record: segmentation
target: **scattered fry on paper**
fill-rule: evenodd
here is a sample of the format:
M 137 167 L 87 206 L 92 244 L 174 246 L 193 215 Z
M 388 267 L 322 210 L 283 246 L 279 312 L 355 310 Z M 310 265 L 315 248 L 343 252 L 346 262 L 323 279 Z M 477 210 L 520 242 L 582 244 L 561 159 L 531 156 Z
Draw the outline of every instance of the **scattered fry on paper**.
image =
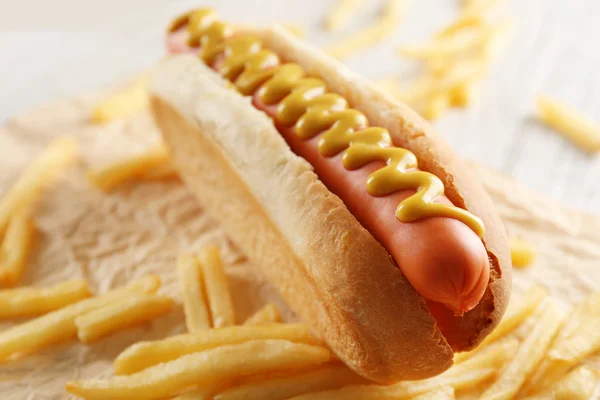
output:
M 10 219 L 9 223 L 3 238 L 0 234 L 0 285 L 9 286 L 13 286 L 17 284 L 26 267 L 28 261 L 35 241 L 37 230 L 33 221 L 30 208 L 26 208 L 15 211 Z
M 124 399 L 141 398 L 150 400 L 166 398 L 194 385 L 213 384 L 236 377 L 240 377 L 273 371 L 279 371 L 319 365 L 330 360 L 330 351 L 323 347 L 280 340 L 253 340 L 240 344 L 223 346 L 205 351 L 189 354 L 174 360 L 160 364 L 131 375 L 113 377 L 106 380 L 94 379 L 68 382 L 66 388 L 71 393 L 87 399 Z
M 207 304 L 204 280 L 202 269 L 199 262 L 195 257 L 186 255 L 180 255 L 177 260 L 177 269 L 182 290 L 186 326 L 189 333 L 196 333 L 211 328 L 211 321 L 209 309 Z
M 522 239 L 515 237 L 511 237 L 509 241 L 511 254 L 511 258 L 513 266 L 517 268 L 525 268 L 529 266 L 534 262 L 536 255 L 536 250 L 532 244 Z
M 213 246 L 209 246 L 201 250 L 197 257 L 201 267 L 205 285 L 206 293 L 212 321 L 212 327 L 217 328 L 235 324 L 235 318 L 232 300 L 227 277 L 225 273 L 219 249 Z
M 281 316 L 279 311 L 275 305 L 270 303 L 258 310 L 247 319 L 244 323 L 244 325 L 258 325 L 272 323 L 281 322 Z
M 83 343 L 91 343 L 111 333 L 121 329 L 131 327 L 153 319 L 169 311 L 173 304 L 173 300 L 166 296 L 152 295 L 143 294 L 145 295 L 134 295 L 115 302 L 81 315 L 76 318 L 75 323 L 79 340 Z
M 77 330 L 74 320 L 80 315 L 102 307 L 136 293 L 152 293 L 157 290 L 160 285 L 160 280 L 155 275 L 149 275 L 124 287 L 112 290 L 100 296 L 82 300 L 37 318 L 20 324 L 0 332 L 0 360 L 8 359 L 16 355 L 29 353 L 49 345 L 71 339 L 76 336 Z
M 311 392 L 335 389 L 348 385 L 359 383 L 365 380 L 342 364 L 332 364 L 324 365 L 311 370 L 280 376 L 270 377 L 272 376 L 261 377 L 223 391 L 214 396 L 214 400 L 252 400 L 275 399 L 286 399 Z
M 537 105 L 538 115 L 541 121 L 554 129 L 565 138 L 573 143 L 583 150 L 592 153 L 600 151 L 600 124 L 591 120 L 566 104 L 557 101 L 544 96 L 538 96 L 537 101 Z
M 88 172 L 88 176 L 93 185 L 104 191 L 110 191 L 117 186 L 123 183 L 138 179 L 164 179 L 176 176 L 176 171 L 171 163 L 168 151 L 164 146 L 160 146 L 147 151 L 102 167 L 93 169 Z
M 0 201 L 0 237 L 2 236 L 8 224 L 11 217 L 20 209 L 24 209 L 30 206 L 38 200 L 44 187 L 58 174 L 76 159 L 77 153 L 77 144 L 72 138 L 58 138 L 53 140 L 43 152 L 30 164 Z
M 188 354 L 226 345 L 230 345 L 242 343 L 256 339 L 276 339 L 309 344 L 317 344 L 321 343 L 311 334 L 306 326 L 299 324 L 269 324 L 271 325 L 243 326 L 232 326 L 207 330 L 198 335 L 192 334 L 183 334 L 156 341 L 144 341 L 134 344 L 122 352 L 114 361 L 114 369 L 116 374 L 131 374 L 161 363 L 170 361 Z
M 94 107 L 91 112 L 91 120 L 95 123 L 106 123 L 116 119 L 128 117 L 144 109 L 148 106 L 148 101 L 147 86 L 148 76 L 144 74 L 127 87 L 105 99 Z
M 83 299 L 92 296 L 86 280 L 78 279 L 80 280 L 71 280 L 48 287 L 25 287 L 14 289 L 4 290 L 0 290 L 0 319 L 37 316 L 56 310 Z

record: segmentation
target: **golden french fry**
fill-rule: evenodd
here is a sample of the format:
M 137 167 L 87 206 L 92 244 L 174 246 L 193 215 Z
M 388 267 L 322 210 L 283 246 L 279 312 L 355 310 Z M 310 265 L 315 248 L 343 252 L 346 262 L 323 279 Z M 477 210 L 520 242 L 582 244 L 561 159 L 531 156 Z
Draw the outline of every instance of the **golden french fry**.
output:
M 122 299 L 118 302 L 114 302 L 101 308 L 91 311 L 76 318 L 75 323 L 77 330 L 78 337 L 82 343 L 90 343 L 115 331 L 143 323 L 155 318 L 169 311 L 173 305 L 173 300 L 167 296 L 149 295 L 138 295 Z
M 495 329 L 477 348 L 470 352 L 460 353 L 455 355 L 455 362 L 460 362 L 470 357 L 491 343 L 496 341 L 510 333 L 519 326 L 529 317 L 533 314 L 541 302 L 547 295 L 547 291 L 540 286 L 534 285 L 520 299 L 516 299 L 511 302 L 505 315 L 498 326 Z
M 131 374 L 145 369 L 157 364 L 170 361 L 188 354 L 226 345 L 238 344 L 259 339 L 277 339 L 308 344 L 317 344 L 321 342 L 311 335 L 307 327 L 301 324 L 269 324 L 271 325 L 243 326 L 232 326 L 207 330 L 197 334 L 186 334 L 170 337 L 159 341 L 139 342 L 124 350 L 114 361 L 114 369 L 116 374 Z
M 279 311 L 275 305 L 271 303 L 269 303 L 257 311 L 249 317 L 244 323 L 244 325 L 260 325 L 264 324 L 280 322 L 281 320 L 281 316 Z
M 587 400 L 592 398 L 598 384 L 600 378 L 598 372 L 591 369 L 585 366 L 579 366 L 564 377 L 548 387 L 544 390 L 534 395 L 525 397 L 524 400 Z
M 17 325 L 0 333 L 0 360 L 4 360 L 13 356 L 32 352 L 45 346 L 73 338 L 77 331 L 75 320 L 78 316 L 90 311 L 103 307 L 113 302 L 136 293 L 151 293 L 157 290 L 160 285 L 160 280 L 155 275 L 149 275 L 124 287 L 112 290 L 103 295 L 93 298 L 85 299 L 27 322 Z
M 426 119 L 431 121 L 439 118 L 448 110 L 450 103 L 450 99 L 447 93 L 441 93 L 427 100 L 425 107 L 422 111 L 422 116 Z
M 542 122 L 554 129 L 564 137 L 587 152 L 596 152 L 600 151 L 600 125 L 588 118 L 569 106 L 558 101 L 542 96 L 538 96 L 537 101 L 537 108 L 539 117 Z
M 532 244 L 522 239 L 515 237 L 511 237 L 509 243 L 510 241 L 510 247 L 512 263 L 514 267 L 519 268 L 523 268 L 527 267 L 531 265 L 535 259 L 536 255 L 536 251 Z
M 490 379 L 496 374 L 496 370 L 492 368 L 473 370 L 459 376 L 453 375 L 443 379 L 442 376 L 420 381 L 407 381 L 387 386 L 369 385 L 352 385 L 333 390 L 310 393 L 294 397 L 289 400 L 363 400 L 367 399 L 388 400 L 404 400 L 412 399 L 423 394 L 432 392 L 441 388 L 450 386 L 457 390 L 468 387 L 476 386 Z
M 337 0 L 337 3 L 327 16 L 325 22 L 325 26 L 328 31 L 337 31 L 343 28 L 347 23 L 356 13 L 359 8 L 364 1 L 365 0 Z
M 296 36 L 301 38 L 305 36 L 304 28 L 301 26 L 297 24 L 291 23 L 283 23 L 282 26 Z
M 124 118 L 134 114 L 148 107 L 148 101 L 147 86 L 148 76 L 144 74 L 129 86 L 105 99 L 93 108 L 91 112 L 91 120 L 95 123 L 104 123 L 109 122 L 115 119 Z
M 438 36 L 423 45 L 406 46 L 399 49 L 399 54 L 404 57 L 425 60 L 453 57 L 459 54 L 479 49 L 486 43 L 497 28 L 492 25 L 483 25 L 476 28 L 456 32 L 451 35 Z
M 591 295 L 583 302 L 575 307 L 547 355 L 524 390 L 530 394 L 548 387 L 561 378 L 572 368 L 577 365 L 588 356 L 600 350 L 600 292 Z
M 91 296 L 87 282 L 84 280 L 70 280 L 47 288 L 27 287 L 10 290 L 0 291 L 0 319 L 41 315 L 61 308 L 78 301 Z
M 475 387 L 495 376 L 498 370 L 506 361 L 510 359 L 518 347 L 518 342 L 515 338 L 488 348 L 464 362 L 456 364 L 447 371 L 436 377 L 419 381 L 406 381 L 388 386 L 366 385 L 354 385 L 335 390 L 307 394 L 293 399 L 296 400 L 333 400 L 342 399 L 346 400 L 381 399 L 412 399 L 417 396 L 446 387 L 452 387 L 456 390 Z
M 446 386 L 441 388 L 425 393 L 414 398 L 414 400 L 455 400 L 455 389 L 450 386 Z
M 145 152 L 100 168 L 93 169 L 88 172 L 88 177 L 93 185 L 104 191 L 108 192 L 120 184 L 137 179 L 163 178 L 174 170 L 170 160 L 168 150 L 163 146 L 159 146 Z
M 25 268 L 32 248 L 34 243 L 37 231 L 32 219 L 29 209 L 22 209 L 16 211 L 11 218 L 3 239 L 0 233 L 0 284 L 7 286 L 14 286 L 19 280 Z M 4 310 L 0 310 L 0 319 L 3 311 Z
M 455 88 L 467 83 L 467 84 L 482 77 L 486 67 L 486 63 L 480 58 L 472 58 L 458 64 L 447 73 L 438 78 L 426 76 L 418 80 L 401 95 L 400 99 L 410 104 L 416 103 L 421 100 L 427 100 L 435 97 L 439 95 L 445 95 Z
M 450 90 L 449 94 L 450 102 L 451 106 L 464 108 L 471 104 L 475 96 L 478 89 L 478 82 L 473 81 L 471 82 L 466 82 Z
M 458 361 L 452 368 L 444 374 L 459 374 L 474 369 L 495 367 L 499 369 L 518 349 L 519 343 L 515 338 L 507 338 L 496 344 L 484 346 L 481 350 L 467 359 Z
M 36 202 L 45 186 L 68 165 L 75 160 L 77 147 L 76 142 L 70 138 L 59 138 L 52 141 L 46 149 L 27 168 L 0 201 L 0 236 L 1 238 L 12 216 L 20 209 L 25 209 L 32 205 L 32 203 Z
M 513 358 L 501 371 L 498 378 L 483 394 L 482 398 L 495 400 L 512 399 L 517 393 L 525 381 L 544 358 L 546 353 L 562 324 L 564 317 L 557 309 L 553 303 L 548 303 L 543 306 L 535 325 L 519 347 Z
M 200 387 L 175 397 L 171 400 L 213 400 L 213 394 L 219 389 L 217 387 L 206 386 L 208 387 Z
M 324 365 L 317 368 L 306 371 L 297 372 L 286 376 L 270 377 L 254 380 L 226 390 L 216 395 L 213 400 L 261 400 L 265 399 L 274 400 L 284 400 L 292 397 L 311 392 L 335 389 L 352 384 L 361 383 L 365 380 L 360 377 L 345 366 L 341 364 L 334 364 L 330 365 Z
M 170 160 L 169 162 L 162 164 L 154 166 L 146 171 L 141 175 L 141 179 L 151 181 L 166 180 L 178 178 L 179 174 L 174 164 Z
M 198 259 L 200 263 L 205 284 L 206 293 L 210 310 L 212 322 L 212 326 L 216 328 L 235 324 L 235 318 L 231 295 L 229 289 L 227 277 L 225 273 L 218 248 L 210 246 L 203 249 L 198 255 Z
M 463 9 L 461 18 L 465 18 L 471 16 L 483 16 L 487 11 L 491 11 L 497 8 L 505 0 L 465 0 L 464 8 Z
M 381 18 L 370 26 L 328 47 L 326 50 L 330 55 L 339 59 L 344 59 L 356 52 L 360 51 L 381 41 L 391 34 L 399 24 L 403 12 L 406 7 L 406 0 L 388 0 L 388 3 Z
M 67 383 L 66 388 L 71 393 L 87 399 L 130 399 L 134 398 L 153 399 L 161 399 L 175 394 L 193 385 L 212 384 L 229 380 L 235 377 L 242 377 L 276 370 L 280 371 L 317 365 L 329 361 L 331 356 L 329 350 L 323 347 L 278 340 L 254 340 L 243 344 L 230 345 L 186 355 L 175 360 L 157 365 L 132 375 L 124 376 L 117 376 L 107 380 L 96 380 L 74 381 Z
M 453 21 L 453 22 L 435 34 L 435 38 L 445 38 L 450 37 L 458 33 L 467 29 L 480 28 L 484 23 L 482 16 L 478 15 L 465 15 L 467 16 L 462 16 Z
M 187 329 L 189 333 L 195 333 L 203 331 L 211 327 L 210 317 L 206 299 L 204 279 L 199 261 L 194 257 L 186 255 L 180 255 L 177 260 L 177 267 L 180 283 L 182 287 L 183 302 Z

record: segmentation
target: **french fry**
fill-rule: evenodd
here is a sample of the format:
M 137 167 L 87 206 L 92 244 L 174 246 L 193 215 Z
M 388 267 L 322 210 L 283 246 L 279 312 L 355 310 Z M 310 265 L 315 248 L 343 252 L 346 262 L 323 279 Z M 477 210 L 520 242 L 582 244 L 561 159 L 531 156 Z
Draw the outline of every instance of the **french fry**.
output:
M 52 141 L 39 157 L 31 163 L 0 201 L 0 237 L 2 237 L 11 217 L 20 209 L 27 208 L 37 201 L 44 187 L 57 175 L 72 162 L 75 160 L 77 147 L 76 143 L 73 139 L 67 138 L 59 138 Z
M 466 0 L 462 12 L 462 18 L 473 16 L 483 16 L 487 11 L 491 11 L 498 7 L 504 0 Z
M 517 268 L 523 268 L 527 267 L 531 265 L 535 259 L 536 255 L 536 251 L 532 244 L 522 239 L 515 237 L 511 237 L 509 241 L 510 245 L 511 257 L 513 266 Z
M 477 91 L 478 91 L 479 83 L 475 81 L 470 82 L 466 82 L 457 86 L 449 91 L 449 98 L 451 106 L 464 108 L 472 103 Z
M 235 324 L 235 316 L 227 279 L 221 259 L 219 249 L 215 247 L 210 246 L 203 249 L 198 255 L 198 259 L 201 265 L 212 322 L 212 326 L 216 328 Z
M 506 361 L 518 350 L 519 342 L 513 338 L 507 338 L 495 344 L 484 346 L 481 350 L 468 359 L 459 361 L 449 370 L 445 374 L 449 375 L 467 372 L 468 370 L 489 368 L 493 367 L 498 369 L 503 366 Z
M 588 356 L 600 350 L 600 292 L 593 294 L 580 304 L 575 307 L 562 330 L 545 358 L 525 389 L 526 393 L 533 393 L 548 387 L 561 378 L 572 368 L 577 365 Z
M 441 388 L 425 393 L 414 398 L 414 400 L 455 400 L 455 393 L 454 389 L 450 386 L 446 386 Z
M 468 15 L 457 19 L 443 29 L 436 33 L 435 38 L 445 38 L 450 37 L 454 35 L 467 29 L 476 28 L 480 28 L 484 23 L 483 18 L 479 15 Z
M 435 120 L 439 118 L 447 111 L 450 104 L 450 99 L 447 93 L 441 93 L 427 100 L 425 107 L 421 113 L 424 118 L 431 121 Z
M 270 303 L 258 310 L 247 319 L 244 323 L 244 325 L 259 325 L 272 323 L 276 323 L 281 321 L 281 316 L 279 311 L 275 305 Z
M 75 337 L 77 332 L 75 320 L 78 316 L 88 312 L 105 306 L 111 303 L 137 293 L 151 293 L 157 290 L 160 285 L 160 280 L 155 275 L 149 275 L 124 287 L 112 290 L 103 295 L 93 298 L 85 299 L 27 322 L 17 325 L 0 333 L 0 360 L 4 360 L 16 355 L 30 353 L 43 347 Z
M 328 31 L 337 31 L 343 28 L 356 12 L 364 1 L 365 0 L 337 0 L 336 4 L 329 14 L 327 16 L 325 22 L 325 26 Z
M 520 389 L 526 380 L 543 359 L 552 341 L 558 332 L 562 324 L 564 317 L 557 309 L 553 303 L 548 303 L 543 306 L 535 325 L 519 347 L 513 358 L 501 371 L 498 378 L 483 394 L 482 398 L 495 400 L 512 399 Z
M 303 27 L 297 24 L 291 23 L 283 23 L 282 26 L 296 36 L 301 38 L 305 36 L 305 32 Z
M 333 400 L 342 399 L 346 400 L 381 399 L 412 399 L 417 396 L 446 387 L 451 387 L 457 390 L 474 387 L 488 381 L 496 375 L 498 370 L 505 362 L 511 358 L 518 346 L 518 341 L 513 339 L 491 346 L 470 359 L 455 365 L 442 374 L 436 377 L 419 381 L 406 381 L 387 386 L 367 385 L 352 385 L 339 389 L 307 394 L 295 397 L 294 400 Z
M 185 315 L 186 325 L 188 332 L 195 333 L 203 331 L 210 328 L 211 324 L 208 306 L 206 300 L 206 295 L 204 285 L 204 279 L 199 261 L 194 257 L 186 255 L 180 255 L 177 260 L 177 267 L 180 283 L 182 287 L 183 302 Z
M 94 186 L 106 192 L 110 191 L 122 183 L 138 179 L 159 179 L 166 178 L 175 171 L 170 161 L 168 150 L 163 146 L 159 146 L 145 152 L 100 168 L 93 169 L 88 172 L 88 177 Z
M 144 109 L 148 106 L 148 102 L 147 85 L 148 77 L 145 73 L 129 86 L 105 99 L 94 107 L 91 112 L 91 120 L 95 123 L 106 123 L 116 119 L 123 118 L 134 114 Z
M 504 337 L 519 326 L 529 317 L 533 314 L 542 301 L 547 295 L 547 291 L 540 286 L 534 285 L 517 301 L 514 299 L 500 323 L 477 348 L 469 352 L 456 354 L 454 358 L 455 362 L 460 362 L 470 357 L 477 352 L 494 342 Z
M 83 299 L 91 296 L 87 281 L 83 280 L 70 280 L 47 288 L 27 287 L 10 290 L 6 290 L 0 291 L 0 319 L 35 316 L 59 309 Z
M 427 60 L 453 57 L 461 53 L 475 50 L 483 45 L 487 40 L 493 29 L 489 27 L 481 27 L 476 31 L 468 31 L 458 32 L 451 36 L 444 36 L 436 38 L 427 43 L 420 45 L 406 46 L 399 49 L 399 54 L 404 57 L 428 61 Z
M 600 378 L 598 372 L 591 369 L 585 366 L 580 366 L 555 383 L 551 385 L 541 392 L 534 395 L 525 397 L 524 400 L 587 400 L 592 398 L 598 384 Z
M 361 383 L 365 380 L 360 377 L 345 366 L 341 364 L 333 364 L 331 365 L 324 365 L 314 369 L 284 376 L 274 377 L 269 377 L 249 382 L 226 390 L 216 395 L 213 400 L 261 400 L 265 399 L 274 400 L 284 400 L 292 397 L 311 392 L 335 389 L 352 384 Z
M 329 361 L 331 356 L 329 350 L 323 347 L 278 340 L 254 340 L 242 344 L 230 345 L 191 354 L 179 358 L 153 367 L 129 376 L 117 376 L 107 380 L 98 380 L 72 381 L 67 383 L 66 388 L 71 393 L 87 399 L 130 399 L 134 398 L 153 399 L 161 399 L 177 393 L 191 386 L 207 384 L 212 385 L 219 382 L 228 381 L 234 377 L 242 377 L 276 370 L 281 371 L 317 365 Z
M 558 101 L 542 96 L 538 96 L 537 101 L 537 105 L 538 115 L 541 121 L 554 129 L 564 137 L 572 142 L 583 150 L 592 153 L 600 151 L 600 125 L 588 118 L 569 106 Z
M 125 328 L 140 324 L 155 318 L 169 311 L 173 305 L 173 300 L 167 296 L 149 295 L 136 295 L 113 303 L 79 316 L 75 321 L 78 337 L 82 343 L 90 343 L 99 339 L 115 331 Z
M 0 237 L 0 284 L 7 286 L 14 286 L 19 280 L 26 266 L 32 248 L 34 243 L 37 231 L 32 219 L 29 208 L 18 210 L 13 214 L 3 238 Z M 0 310 L 0 319 L 2 314 L 2 310 Z
M 367 399 L 388 400 L 406 400 L 450 386 L 457 390 L 462 388 L 475 386 L 490 379 L 496 374 L 496 370 L 491 368 L 469 371 L 461 376 L 453 376 L 447 379 L 435 378 L 419 381 L 407 381 L 392 385 L 387 386 L 369 385 L 351 385 L 335 390 L 316 392 L 306 394 L 294 397 L 289 400 L 363 400 Z
M 388 4 L 381 18 L 370 26 L 328 47 L 326 50 L 330 55 L 339 59 L 344 59 L 356 52 L 360 51 L 373 45 L 384 39 L 388 36 L 395 30 L 399 23 L 406 4 L 406 0 L 388 0 Z
M 217 387 L 206 386 L 208 387 L 200 387 L 175 397 L 171 400 L 213 400 L 213 394 L 219 389 Z
M 191 353 L 202 351 L 221 346 L 238 344 L 259 339 L 277 339 L 308 344 L 320 344 L 319 340 L 311 335 L 307 327 L 300 324 L 271 324 L 256 326 L 233 326 L 206 330 L 199 334 L 186 334 L 170 337 L 162 340 L 139 342 L 124 350 L 114 361 L 114 369 L 116 374 L 132 374 L 160 363 L 167 362 Z
M 410 104 L 418 103 L 420 101 L 426 101 L 440 95 L 445 95 L 455 88 L 468 83 L 472 82 L 481 78 L 485 72 L 486 64 L 482 58 L 476 57 L 467 60 L 458 64 L 447 73 L 438 78 L 434 77 L 426 76 L 416 81 L 405 91 L 400 94 L 400 100 L 404 101 Z

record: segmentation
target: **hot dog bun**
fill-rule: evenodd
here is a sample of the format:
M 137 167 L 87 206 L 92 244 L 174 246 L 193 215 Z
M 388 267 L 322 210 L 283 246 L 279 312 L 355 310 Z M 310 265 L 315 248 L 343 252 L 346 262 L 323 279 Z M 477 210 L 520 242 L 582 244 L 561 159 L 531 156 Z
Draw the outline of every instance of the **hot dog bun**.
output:
M 463 164 L 433 132 L 427 123 L 406 107 L 395 102 L 341 65 L 306 46 L 282 29 L 251 30 L 285 60 L 298 62 L 312 74 L 325 80 L 332 91 L 343 95 L 353 107 L 363 112 L 373 124 L 390 129 L 396 143 L 414 152 L 419 159 L 421 168 L 439 176 L 446 186 L 446 194 L 453 203 L 481 216 L 487 228 L 484 239 L 492 268 L 489 287 L 478 307 L 459 318 L 447 312 L 442 333 L 426 305 L 391 260 L 387 252 L 358 222 L 341 201 L 320 182 L 306 161 L 292 153 L 269 119 L 237 93 L 227 88 L 221 78 L 192 55 L 179 56 L 163 63 L 154 75 L 152 86 L 152 110 L 184 179 L 212 215 L 219 221 L 242 250 L 260 265 L 289 303 L 328 343 L 341 359 L 362 375 L 379 382 L 424 378 L 438 374 L 451 365 L 453 352 L 473 348 L 497 324 L 505 309 L 510 288 L 510 260 L 503 227 L 487 195 Z

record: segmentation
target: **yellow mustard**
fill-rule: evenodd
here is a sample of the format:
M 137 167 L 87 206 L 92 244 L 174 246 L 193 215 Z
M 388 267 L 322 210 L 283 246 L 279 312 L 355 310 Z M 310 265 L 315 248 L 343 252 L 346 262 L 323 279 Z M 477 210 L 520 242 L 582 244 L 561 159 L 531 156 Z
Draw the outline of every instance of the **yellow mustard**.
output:
M 263 47 L 260 39 L 247 35 L 233 35 L 233 29 L 217 19 L 212 9 L 199 9 L 177 18 L 170 26 L 171 33 L 184 27 L 189 33 L 188 45 L 199 47 L 199 57 L 208 65 L 212 65 L 217 55 L 224 54 L 224 60 L 217 70 L 222 76 L 232 82 L 243 95 L 251 95 L 258 91 L 258 96 L 263 103 L 269 105 L 278 104 L 276 117 L 279 123 L 288 126 L 294 126 L 297 135 L 306 140 L 322 133 L 318 140 L 318 150 L 323 157 L 332 157 L 342 152 L 343 166 L 349 170 L 360 168 L 374 161 L 382 161 L 387 165 L 370 174 L 366 184 L 368 193 L 373 196 L 384 196 L 400 190 L 415 189 L 416 193 L 402 201 L 396 209 L 396 218 L 403 222 L 410 222 L 429 217 L 449 217 L 463 222 L 481 238 L 485 230 L 482 220 L 465 210 L 452 205 L 434 203 L 435 198 L 444 195 L 444 185 L 438 177 L 428 172 L 417 170 L 418 162 L 414 154 L 408 150 L 394 146 L 389 131 L 380 127 L 369 127 L 367 117 L 358 110 L 350 108 L 345 98 L 337 94 L 328 92 L 326 85 L 322 80 L 314 77 L 307 77 L 302 67 L 294 63 L 281 64 L 278 55 Z

